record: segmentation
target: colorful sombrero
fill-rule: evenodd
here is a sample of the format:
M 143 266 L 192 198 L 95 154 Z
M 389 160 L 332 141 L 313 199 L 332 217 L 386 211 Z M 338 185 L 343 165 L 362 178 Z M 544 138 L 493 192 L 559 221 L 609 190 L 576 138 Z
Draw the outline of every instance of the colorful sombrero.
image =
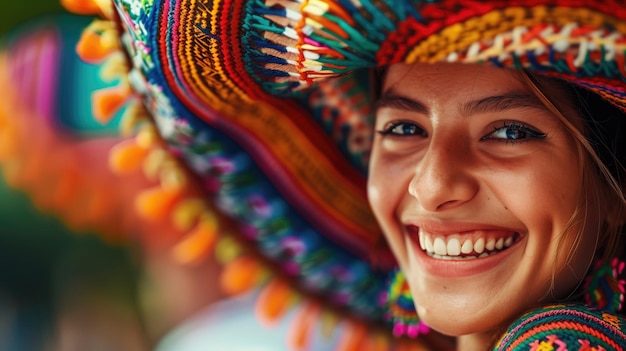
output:
M 185 261 L 193 261 L 218 245 L 216 252 L 228 252 L 215 237 L 225 225 L 229 228 L 228 241 L 244 248 L 257 261 L 235 260 L 225 270 L 238 277 L 230 286 L 237 291 L 255 276 L 260 261 L 282 280 L 267 285 L 264 303 L 266 315 L 276 315 L 283 307 L 284 281 L 317 302 L 365 322 L 376 324 L 383 320 L 389 309 L 375 303 L 387 291 L 386 278 L 394 263 L 367 203 L 365 188 L 377 79 L 376 68 L 399 62 L 449 62 L 478 63 L 525 70 L 563 80 L 596 93 L 622 111 L 626 111 L 626 2 L 615 0 L 606 2 L 551 0 L 521 1 L 323 1 L 255 0 L 249 1 L 125 0 L 81 2 L 64 1 L 77 12 L 101 13 L 107 19 L 94 22 L 86 31 L 77 51 L 91 62 L 117 55 L 118 39 L 127 57 L 127 74 L 121 74 L 121 89 L 98 94 L 96 104 L 103 119 L 126 101 L 140 114 L 150 114 L 156 128 L 149 122 L 136 123 L 137 139 L 114 148 L 111 165 L 122 174 L 147 163 L 146 173 L 162 183 L 138 197 L 138 206 L 147 218 L 168 216 L 186 236 L 184 245 L 176 247 Z M 418 334 L 422 331 L 397 324 L 396 333 Z M 409 309 L 400 297 L 391 309 Z M 191 187 L 196 190 L 192 197 L 182 194 Z M 390 290 L 402 296 L 402 286 Z

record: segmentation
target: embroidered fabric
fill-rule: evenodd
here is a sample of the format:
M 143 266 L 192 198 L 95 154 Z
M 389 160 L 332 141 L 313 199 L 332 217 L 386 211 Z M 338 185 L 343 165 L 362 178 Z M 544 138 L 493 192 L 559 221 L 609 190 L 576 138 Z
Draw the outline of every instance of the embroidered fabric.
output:
M 608 262 L 597 260 L 590 274 L 586 279 L 584 289 L 585 304 L 568 304 L 548 306 L 533 310 L 520 318 L 510 326 L 495 349 L 499 351 L 530 350 L 534 351 L 545 350 L 622 350 L 626 349 L 626 319 L 621 315 L 623 306 L 625 279 L 624 270 L 625 262 L 615 258 Z

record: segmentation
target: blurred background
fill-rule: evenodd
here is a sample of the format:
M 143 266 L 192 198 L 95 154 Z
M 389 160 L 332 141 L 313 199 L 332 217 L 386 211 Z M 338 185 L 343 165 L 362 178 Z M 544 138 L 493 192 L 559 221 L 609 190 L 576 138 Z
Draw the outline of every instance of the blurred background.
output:
M 0 33 L 5 33 L 28 20 L 42 15 L 60 13 L 62 10 L 59 0 L 39 0 L 17 1 L 10 1 L 4 0 L 2 6 L 3 10 L 0 14 Z
M 103 239 L 95 233 L 72 230 L 52 214 L 37 209 L 32 200 L 21 187 L 11 186 L 1 171 L 4 163 L 0 162 L 0 350 L 11 351 L 52 350 L 140 350 L 151 349 L 139 311 L 137 287 L 141 273 L 135 256 L 125 243 Z M 0 15 L 0 47 L 4 49 L 11 46 L 15 40 L 47 22 L 62 22 L 78 31 L 91 20 L 57 16 L 63 12 L 58 0 L 28 0 L 24 1 L 4 1 Z M 66 35 L 65 47 L 73 47 L 78 34 Z

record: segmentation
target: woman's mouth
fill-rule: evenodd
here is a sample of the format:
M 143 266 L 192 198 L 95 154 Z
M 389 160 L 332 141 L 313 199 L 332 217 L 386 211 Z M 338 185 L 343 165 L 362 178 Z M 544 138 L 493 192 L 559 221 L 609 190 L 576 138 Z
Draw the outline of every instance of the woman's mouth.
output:
M 456 233 L 449 233 L 445 235 L 430 233 L 420 228 L 411 226 L 408 231 L 410 236 L 417 240 L 421 249 L 429 256 L 436 259 L 447 260 L 469 260 L 487 257 L 505 250 L 510 247 L 520 239 L 520 234 L 514 231 L 500 230 L 475 230 Z

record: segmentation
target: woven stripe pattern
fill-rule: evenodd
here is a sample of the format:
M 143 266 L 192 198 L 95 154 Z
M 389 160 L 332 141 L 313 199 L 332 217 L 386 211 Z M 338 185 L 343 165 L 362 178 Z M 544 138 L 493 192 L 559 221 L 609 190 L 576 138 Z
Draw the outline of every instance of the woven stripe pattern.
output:
M 626 27 L 626 8 L 623 1 L 596 2 L 592 1 L 456 1 L 361 1 L 357 2 L 337 1 L 284 2 L 294 6 L 283 9 L 256 2 L 249 17 L 251 33 L 242 37 L 243 44 L 251 49 L 248 67 L 250 74 L 268 91 L 289 93 L 295 89 L 310 85 L 317 81 L 362 67 L 380 66 L 400 62 L 488 62 L 502 67 L 524 68 L 576 82 L 595 89 L 624 107 L 624 55 Z
M 600 310 L 578 305 L 555 305 L 532 311 L 515 322 L 509 329 L 500 343 L 495 350 L 506 351 L 528 350 L 532 351 L 549 350 L 559 351 L 586 350 L 626 350 L 626 320 L 620 316 Z
M 316 211 L 312 206 L 299 213 L 293 209 L 294 198 L 289 199 L 288 194 L 296 195 L 300 193 L 296 188 L 285 190 L 289 182 L 268 179 L 263 170 L 269 171 L 276 176 L 281 167 L 274 155 L 255 160 L 249 147 L 233 141 L 233 137 L 245 137 L 236 131 L 229 132 L 210 125 L 198 116 L 203 116 L 210 120 L 218 118 L 216 110 L 205 106 L 200 114 L 178 97 L 171 87 L 175 75 L 169 76 L 162 55 L 167 55 L 169 50 L 159 51 L 160 45 L 172 40 L 156 37 L 157 29 L 168 25 L 167 16 L 168 4 L 137 1 L 115 1 L 125 31 L 124 42 L 135 67 L 130 74 L 131 83 L 136 91 L 144 94 L 144 101 L 153 116 L 161 134 L 168 143 L 170 152 L 186 161 L 189 168 L 201 177 L 201 183 L 216 206 L 239 222 L 240 234 L 284 275 L 297 279 L 297 284 L 310 293 L 322 296 L 332 305 L 347 309 L 365 319 L 380 320 L 383 313 L 382 308 L 374 303 L 385 289 L 386 269 L 377 268 L 381 256 L 368 252 L 363 244 L 374 245 L 377 237 L 361 240 L 350 239 L 352 224 L 327 223 L 338 215 L 334 213 L 316 224 L 333 228 L 335 236 L 320 232 L 319 227 L 311 225 L 310 214 Z M 281 114 L 276 110 L 269 110 L 266 105 L 239 101 L 241 108 L 238 113 L 243 117 L 261 116 L 268 125 L 280 129 L 280 125 L 275 124 Z M 289 160 L 297 156 L 307 162 L 306 170 L 313 176 L 323 173 L 319 166 L 308 162 L 306 154 L 296 155 L 297 145 L 288 144 Z M 355 169 L 345 172 L 346 177 L 352 175 L 352 180 L 364 182 L 363 173 Z M 324 133 L 323 129 L 312 120 L 308 124 L 312 132 L 318 130 L 317 139 Z M 286 104 L 301 113 L 300 100 Z M 361 188 L 360 202 L 360 207 L 368 206 Z M 202 38 L 205 34 L 192 23 L 193 31 Z M 324 122 L 328 127 L 338 122 L 330 117 Z M 336 147 L 324 136 L 327 150 Z M 338 239 L 342 236 L 352 240 L 347 244 Z M 346 158 L 333 150 L 344 164 Z M 369 226 L 378 232 L 373 222 Z M 363 217 L 371 215 L 368 209 Z M 348 190 L 356 188 L 350 183 Z M 178 67 L 171 63 L 171 69 Z M 254 148 L 263 150 L 255 144 Z

